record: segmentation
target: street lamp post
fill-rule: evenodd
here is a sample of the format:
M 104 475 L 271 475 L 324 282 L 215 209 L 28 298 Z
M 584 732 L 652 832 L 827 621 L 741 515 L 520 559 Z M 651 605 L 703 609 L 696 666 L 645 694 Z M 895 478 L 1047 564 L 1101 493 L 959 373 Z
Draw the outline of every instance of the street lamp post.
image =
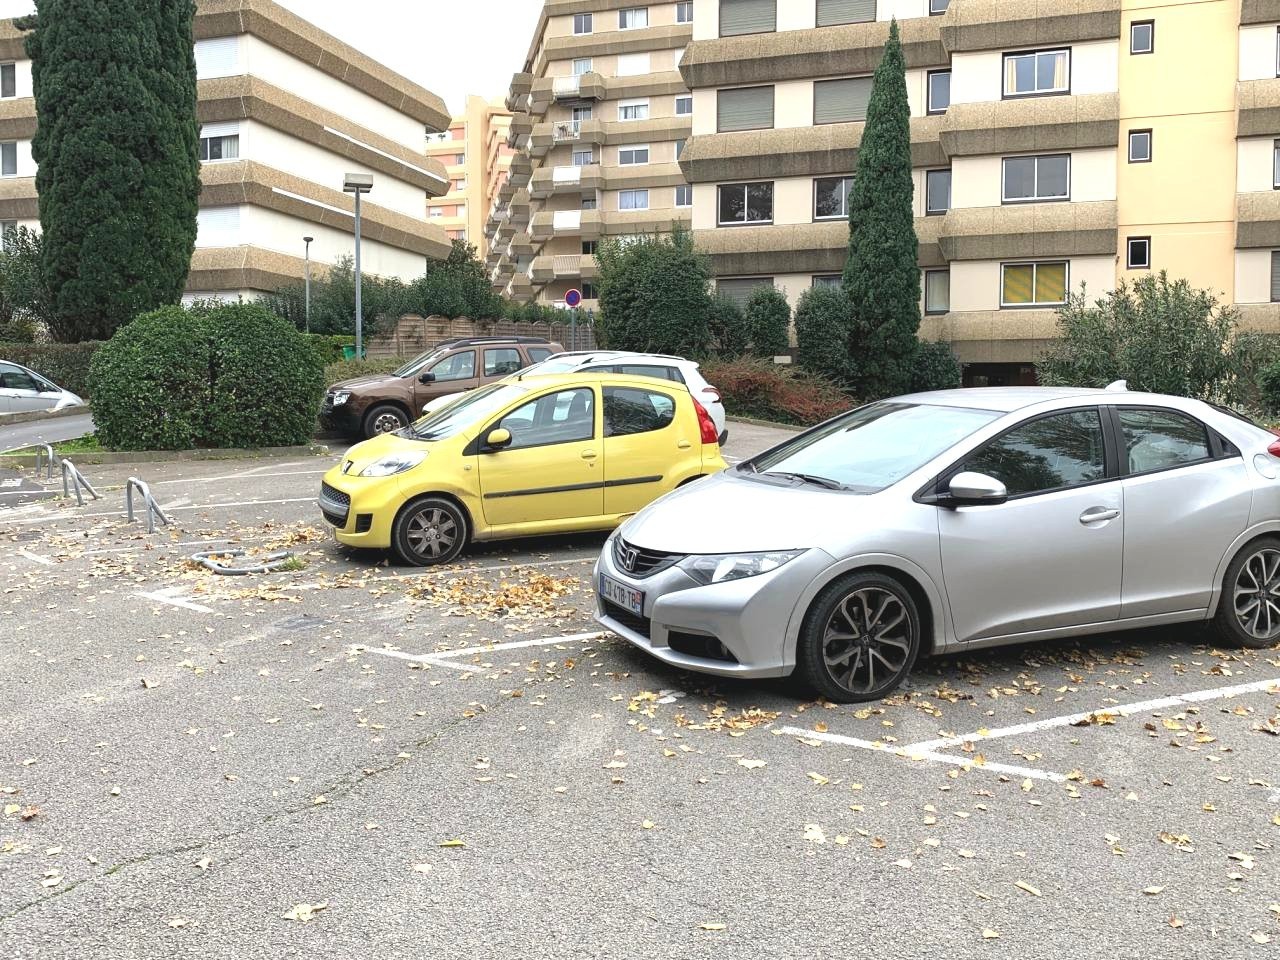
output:
M 310 236 L 304 236 L 305 250 L 305 328 L 307 333 L 309 333 L 309 327 L 311 307 L 311 266 L 309 253 L 309 249 L 314 238 Z
M 354 194 L 354 232 L 355 244 L 354 251 L 355 317 L 356 357 L 363 358 L 362 321 L 361 219 L 361 202 L 363 194 L 371 192 L 373 185 L 373 175 L 347 173 L 344 178 L 344 192 Z

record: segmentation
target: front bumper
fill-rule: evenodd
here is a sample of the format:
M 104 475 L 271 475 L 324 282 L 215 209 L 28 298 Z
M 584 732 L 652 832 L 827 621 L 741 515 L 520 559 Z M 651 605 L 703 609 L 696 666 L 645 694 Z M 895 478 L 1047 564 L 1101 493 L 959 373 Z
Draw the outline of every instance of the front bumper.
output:
M 397 477 L 375 478 L 361 478 L 342 474 L 340 467 L 335 467 L 324 476 L 317 503 L 324 520 L 333 526 L 337 541 L 350 546 L 374 549 L 387 549 L 391 544 L 391 528 L 395 517 L 406 498 Z
M 592 584 L 596 599 L 596 621 L 654 657 L 676 667 L 726 677 L 756 678 L 788 676 L 795 666 L 795 648 L 787 633 L 800 598 L 815 578 L 834 561 L 827 553 L 813 548 L 777 570 L 754 577 L 702 586 L 675 565 L 648 577 L 638 578 L 621 571 L 613 559 L 613 538 L 609 539 L 593 572 Z M 599 590 L 601 573 L 645 593 L 643 618 L 604 601 Z
M 346 434 L 353 435 L 359 434 L 362 426 L 360 413 L 356 411 L 354 401 L 349 399 L 346 403 L 333 406 L 331 395 L 326 394 L 320 410 L 319 419 L 322 425 L 329 429 Z

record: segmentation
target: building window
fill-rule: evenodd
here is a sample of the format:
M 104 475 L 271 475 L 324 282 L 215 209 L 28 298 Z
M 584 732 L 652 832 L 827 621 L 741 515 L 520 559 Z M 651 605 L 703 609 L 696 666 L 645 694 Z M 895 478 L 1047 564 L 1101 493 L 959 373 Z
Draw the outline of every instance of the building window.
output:
M 11 63 L 0 64 L 0 98 L 12 98 L 16 97 L 16 64 Z
M 1002 264 L 1001 307 L 1035 306 L 1054 306 L 1063 304 L 1066 299 L 1068 272 L 1067 261 L 1048 261 L 1042 262 Z
M 676 22 L 679 24 L 689 24 L 693 23 L 693 0 L 684 0 L 676 3 Z
M 715 294 L 732 301 L 740 307 L 745 308 L 752 294 L 758 287 L 774 285 L 774 277 L 755 277 L 753 278 L 721 278 L 716 281 Z
M 0 177 L 17 177 L 17 143 L 11 142 L 0 143 Z
M 619 210 L 647 210 L 649 206 L 649 193 L 647 189 L 634 189 L 619 191 Z
M 926 215 L 931 216 L 945 214 L 950 207 L 951 195 L 951 169 L 943 169 L 926 171 Z
M 593 164 L 595 161 L 593 150 L 589 149 L 587 150 L 576 150 L 572 152 L 572 165 L 579 167 Z
M 722 132 L 772 128 L 774 124 L 774 86 L 756 87 L 719 90 L 717 94 L 717 132 Z
M 641 100 L 621 101 L 618 106 L 618 117 L 620 121 L 632 121 L 647 120 L 649 116 L 649 100 Z
M 1273 142 L 1273 188 L 1280 189 L 1280 139 Z
M 651 72 L 650 54 L 646 53 L 622 54 L 617 57 L 615 75 L 619 77 L 646 75 Z
M 675 207 L 691 207 L 693 204 L 693 189 L 691 185 L 687 184 L 676 185 L 675 192 Z
M 924 277 L 924 311 L 926 315 L 946 314 L 950 310 L 949 299 L 949 270 L 926 270 Z
M 1069 49 L 1004 54 L 1004 94 L 1005 98 L 1062 94 L 1068 93 L 1070 86 L 1070 62 Z
M 726 184 L 718 186 L 718 223 L 722 226 L 750 224 L 770 224 L 773 219 L 773 181 L 745 184 Z
M 200 160 L 206 162 L 225 160 L 239 159 L 239 138 L 238 134 L 204 137 L 200 138 Z
M 693 111 L 693 99 L 691 95 L 683 95 L 675 97 L 675 112 L 677 116 L 692 115 Z
M 428 208 L 428 218 L 442 218 L 444 215 L 444 207 L 435 206 Z
M 594 240 L 583 240 L 581 246 L 581 251 L 583 255 L 595 255 L 597 251 L 597 247 L 598 241 Z
M 591 105 L 573 106 L 571 115 L 572 121 L 576 123 L 583 121 L 592 119 L 593 115 L 593 111 Z
M 1002 166 L 1002 201 L 1006 203 L 1070 200 L 1070 157 L 1066 154 L 1034 157 L 1005 157 Z
M 929 0 L 929 16 L 936 16 L 941 15 L 947 12 L 949 0 Z
M 593 63 L 592 58 L 575 58 L 572 63 L 573 76 L 581 76 L 592 71 L 593 67 Z
M 598 299 L 598 293 L 594 284 L 588 281 L 583 281 L 580 285 L 580 290 L 584 300 L 593 300 Z
M 641 165 L 649 163 L 650 153 L 650 149 L 648 145 L 638 146 L 632 146 L 619 147 L 619 165 Z
M 1270 302 L 1280 302 L 1280 250 L 1273 250 L 1271 253 L 1270 298 Z
M 873 22 L 876 18 L 876 0 L 817 0 L 816 17 L 816 26 L 821 27 L 863 22 Z
M 1128 133 L 1128 162 L 1133 163 L 1151 162 L 1153 149 L 1153 135 L 1151 129 L 1145 130 L 1133 130 Z
M 1126 265 L 1128 269 L 1151 269 L 1151 237 L 1128 237 L 1126 245 Z
M 1154 52 L 1154 20 L 1131 22 L 1130 33 L 1130 52 L 1135 55 L 1150 54 Z
M 871 76 L 814 82 L 813 86 L 814 98 L 813 125 L 865 121 L 872 85 Z
M 619 30 L 625 30 L 643 28 L 649 26 L 648 7 L 636 7 L 619 10 Z
M 723 37 L 772 32 L 776 31 L 777 0 L 720 0 L 720 10 L 719 35 Z
M 837 177 L 833 178 L 815 178 L 814 183 L 814 220 L 832 220 L 848 218 L 848 200 L 853 182 L 853 177 Z
M 932 71 L 927 74 L 927 101 L 926 108 L 928 114 L 938 114 L 945 113 L 950 104 L 951 86 L 951 70 Z
M 455 165 L 464 165 L 466 161 L 466 155 L 460 153 L 455 156 Z
M 841 287 L 843 278 L 841 274 L 831 274 L 829 275 L 815 275 L 812 279 L 811 287 L 824 287 L 837 288 Z
M 593 196 L 591 197 L 583 197 L 581 203 L 581 210 L 597 210 L 597 199 Z
M 573 31 L 575 35 L 584 35 L 593 33 L 593 15 L 589 13 L 574 14 Z
M 679 161 L 684 151 L 687 141 L 687 140 L 683 138 L 675 141 L 675 150 L 676 160 Z

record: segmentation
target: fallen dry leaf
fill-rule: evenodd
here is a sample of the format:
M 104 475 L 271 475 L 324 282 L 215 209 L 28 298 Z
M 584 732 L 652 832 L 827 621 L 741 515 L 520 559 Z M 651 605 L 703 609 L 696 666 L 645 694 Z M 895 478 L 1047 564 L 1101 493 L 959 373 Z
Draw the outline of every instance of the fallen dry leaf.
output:
M 989 928 L 984 928 L 982 932 L 982 939 L 987 940 L 997 939 L 1001 936 L 996 930 Z
M 283 915 L 283 919 L 305 923 L 311 921 L 321 911 L 328 909 L 329 905 L 328 901 L 322 901 L 315 904 L 300 903 L 296 905 Z
M 1159 894 L 1164 890 L 1164 886 L 1150 886 L 1142 890 L 1143 894 L 1155 896 Z
M 766 761 L 757 759 L 750 759 L 742 758 L 737 761 L 738 765 L 748 769 L 758 769 L 766 766 Z
M 1039 897 L 1042 895 L 1040 890 L 1022 881 L 1016 881 L 1014 886 L 1034 896 Z
M 708 922 L 700 925 L 700 929 L 715 932 L 727 930 L 726 924 L 722 923 Z

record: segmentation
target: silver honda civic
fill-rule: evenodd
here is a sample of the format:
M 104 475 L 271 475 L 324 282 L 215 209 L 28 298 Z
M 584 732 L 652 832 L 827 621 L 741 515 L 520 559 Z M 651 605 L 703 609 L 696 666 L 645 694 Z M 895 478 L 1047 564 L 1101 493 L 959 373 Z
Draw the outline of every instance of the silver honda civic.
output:
M 667 495 L 629 520 L 609 539 L 593 574 L 600 623 L 669 665 L 722 676 L 771 677 L 795 674 L 816 694 L 842 703 L 882 698 L 900 684 L 921 655 L 1187 621 L 1207 621 L 1229 645 L 1264 648 L 1280 638 L 1280 438 L 1231 411 L 1185 398 L 1133 392 L 1121 383 L 1102 389 L 996 388 L 951 390 L 900 397 L 854 409 L 721 473 Z

